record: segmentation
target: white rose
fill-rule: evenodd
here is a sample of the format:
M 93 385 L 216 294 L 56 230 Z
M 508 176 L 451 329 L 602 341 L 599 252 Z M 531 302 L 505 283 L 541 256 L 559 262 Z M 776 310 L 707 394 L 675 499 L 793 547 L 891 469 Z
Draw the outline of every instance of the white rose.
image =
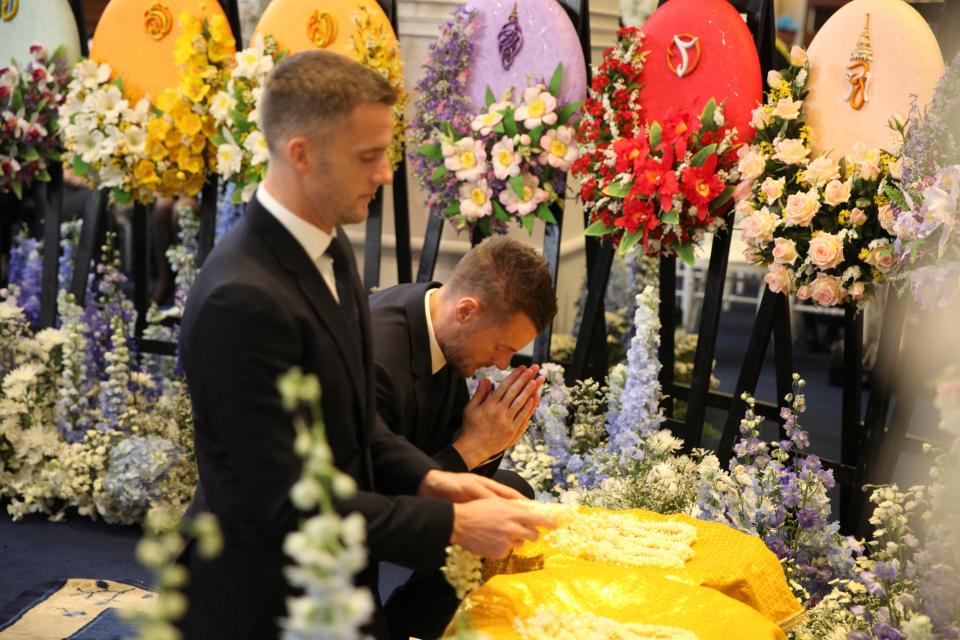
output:
M 770 114 L 765 109 L 764 105 L 760 105 L 752 111 L 751 126 L 758 130 L 762 130 L 766 128 L 770 120 Z
M 867 221 L 867 216 L 863 210 L 857 207 L 856 207 L 851 210 L 849 217 L 849 221 L 851 225 L 857 226 L 861 226 Z
M 798 118 L 800 114 L 800 110 L 802 105 L 802 101 L 795 101 L 789 98 L 781 98 L 778 102 L 772 113 L 773 116 L 781 118 L 785 120 L 793 120 Z
M 752 200 L 748 198 L 746 198 L 737 202 L 735 209 L 736 220 L 742 220 L 751 215 L 756 211 L 755 206 Z
M 773 158 L 779 160 L 788 165 L 802 165 L 807 163 L 807 158 L 809 150 L 803 141 L 799 139 L 786 139 L 778 141 L 774 145 L 775 153 Z
M 842 238 L 832 234 L 826 233 L 818 233 L 810 242 L 807 254 L 813 264 L 822 270 L 830 269 L 837 266 L 843 259 L 843 243 Z
M 795 241 L 778 237 L 774 239 L 775 246 L 772 252 L 774 258 L 774 262 L 780 264 L 793 264 L 798 257 Z
M 771 177 L 767 177 L 761 185 L 761 190 L 766 197 L 766 204 L 772 204 L 782 196 L 785 186 L 785 178 L 775 179 Z
M 870 180 L 874 179 L 879 175 L 880 153 L 879 149 L 866 146 L 865 144 L 858 142 L 854 146 L 850 154 L 846 156 L 847 164 L 855 166 L 861 175 L 866 179 Z
M 745 147 L 739 154 L 738 170 L 744 180 L 754 180 L 764 173 L 766 163 L 766 159 L 762 153 L 755 147 Z
M 824 193 L 824 200 L 827 205 L 834 206 L 847 202 L 850 199 L 852 184 L 850 180 L 841 183 L 839 180 L 834 180 L 827 184 Z
M 785 294 L 790 293 L 793 287 L 793 272 L 780 264 L 770 264 L 767 273 L 764 277 L 764 281 L 772 292 Z
M 790 51 L 790 64 L 799 67 L 804 65 L 808 60 L 807 52 L 801 47 L 795 44 Z
M 892 178 L 896 180 L 901 180 L 903 176 L 903 158 L 901 157 L 889 165 L 889 172 Z
M 777 217 L 773 214 L 765 207 L 744 219 L 741 234 L 741 238 L 748 243 L 768 242 L 772 239 L 772 235 L 777 223 Z
M 845 292 L 838 278 L 824 274 L 819 274 L 810 287 L 810 295 L 819 305 L 827 307 L 832 306 L 836 306 L 842 302 Z
M 863 282 L 856 282 L 850 287 L 849 291 L 851 298 L 855 300 L 861 300 L 865 292 L 865 286 Z
M 780 85 L 780 83 L 784 81 L 778 70 L 770 70 L 767 75 L 767 83 L 769 87 L 774 88 Z
M 804 174 L 805 180 L 810 185 L 822 186 L 832 180 L 839 179 L 840 175 L 838 164 L 829 158 L 829 156 L 823 155 L 809 162 Z
M 805 193 L 790 194 L 787 199 L 787 204 L 785 208 L 785 217 L 789 225 L 804 226 L 809 226 L 812 220 L 820 208 L 820 204 L 818 194 L 814 188 Z

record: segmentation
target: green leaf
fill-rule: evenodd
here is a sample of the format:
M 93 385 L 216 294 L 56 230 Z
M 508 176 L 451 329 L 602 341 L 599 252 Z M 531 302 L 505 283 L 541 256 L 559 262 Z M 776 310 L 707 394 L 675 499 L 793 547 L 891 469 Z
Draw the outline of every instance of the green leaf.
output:
M 558 112 L 558 124 L 565 124 L 575 112 L 581 108 L 583 101 L 579 101 L 567 104 Z
M 735 189 L 734 187 L 728 185 L 718 196 L 711 201 L 708 206 L 712 210 L 718 209 L 727 203 L 733 196 Z
M 642 232 L 638 232 L 632 233 L 625 233 L 622 239 L 617 252 L 619 256 L 625 255 L 631 249 L 642 239 Z
M 649 139 L 651 148 L 655 149 L 660 146 L 662 139 L 662 128 L 660 124 L 655 121 L 650 127 L 649 135 Z
M 609 231 L 603 220 L 602 219 L 594 222 L 587 227 L 584 232 L 585 235 L 591 237 L 602 237 L 608 235 Z
M 518 197 L 523 198 L 524 194 L 524 185 L 522 177 L 519 175 L 508 177 L 508 182 L 511 188 Z
M 11 182 L 11 188 L 18 200 L 23 200 L 22 186 L 20 182 L 15 180 Z
M 220 134 L 216 134 L 210 138 L 213 143 L 218 146 L 226 144 L 226 138 Z
M 701 167 L 706 161 L 708 157 L 716 152 L 717 146 L 716 144 L 710 144 L 700 150 L 693 158 L 691 162 L 692 166 L 697 167 Z
M 436 182 L 440 180 L 450 172 L 445 166 L 439 166 L 434 172 L 431 177 L 431 181 Z
M 481 236 L 485 238 L 492 236 L 492 229 L 491 222 L 489 218 L 484 217 L 479 220 L 476 224 L 476 228 L 480 231 Z
M 558 95 L 563 76 L 563 64 L 559 62 L 551 78 L 549 85 L 549 92 L 554 96 Z
M 504 117 L 502 121 L 505 130 L 505 134 L 512 137 L 517 135 L 518 131 L 513 109 L 505 109 L 503 112 Z
M 51 182 L 51 177 L 47 170 L 44 169 L 38 172 L 36 179 L 41 182 Z
M 460 214 L 460 206 L 459 202 L 454 202 L 446 207 L 442 214 L 447 217 L 455 216 Z
M 695 256 L 694 245 L 690 243 L 678 245 L 676 249 L 677 256 L 681 258 L 685 263 L 691 266 L 695 266 Z
M 632 185 L 625 182 L 616 182 L 609 185 L 603 190 L 603 194 L 612 197 L 623 199 L 628 195 Z
M 661 222 L 665 224 L 679 224 L 680 222 L 678 212 L 674 209 L 670 210 L 661 216 Z
M 870 199 L 864 198 L 858 198 L 856 201 L 856 206 L 860 208 L 866 208 L 870 207 L 871 203 Z
M 442 149 L 442 145 L 438 143 L 431 143 L 423 146 L 417 149 L 417 152 L 426 157 L 433 160 L 440 160 L 443 158 Z
M 523 227 L 529 235 L 533 234 L 535 222 L 535 216 L 528 214 L 520 217 L 521 221 Z
M 494 215 L 496 219 L 504 222 L 509 221 L 510 215 L 503 206 L 498 200 L 492 200 Z
M 485 106 L 489 107 L 496 102 L 495 96 L 491 88 L 488 86 L 485 93 Z
M 535 128 L 529 132 L 531 138 L 531 142 L 532 146 L 536 147 L 538 145 L 544 131 L 543 125 L 540 125 Z
M 714 117 L 717 106 L 717 104 L 714 98 L 711 98 L 705 105 L 701 115 L 701 128 L 709 131 L 713 131 L 716 129 L 716 125 L 714 121 Z
M 503 122 L 503 120 L 490 129 L 492 130 L 490 131 L 502 134 L 506 133 L 505 132 L 505 128 Z
M 457 137 L 455 132 L 452 127 L 450 123 L 446 122 L 442 123 L 442 125 L 444 132 L 449 138 L 456 139 Z
M 112 189 L 112 194 L 116 203 L 121 205 L 125 205 L 129 204 L 132 198 L 130 193 L 121 190 L 117 188 Z
M 89 164 L 82 160 L 81 154 L 74 154 L 72 162 L 72 166 L 74 173 L 80 176 L 84 176 L 87 174 L 91 167 Z
M 550 224 L 557 224 L 557 220 L 550 209 L 546 204 L 541 203 L 538 208 L 536 212 L 537 216 L 541 219 Z
M 38 151 L 33 147 L 26 147 L 23 152 L 23 159 L 27 161 L 31 161 L 38 160 L 40 157 Z

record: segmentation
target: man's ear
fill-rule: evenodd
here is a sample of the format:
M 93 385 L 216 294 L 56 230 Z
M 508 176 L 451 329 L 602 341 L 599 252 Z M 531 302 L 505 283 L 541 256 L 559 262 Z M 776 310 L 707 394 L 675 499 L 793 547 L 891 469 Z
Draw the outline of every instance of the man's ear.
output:
M 475 319 L 480 310 L 480 302 L 475 298 L 470 296 L 466 296 L 460 298 L 455 305 L 454 310 L 454 316 L 457 322 L 462 323 L 469 322 Z
M 299 173 L 306 173 L 309 169 L 309 141 L 304 137 L 300 136 L 296 136 L 289 139 L 284 148 L 286 159 L 290 166 L 294 168 Z

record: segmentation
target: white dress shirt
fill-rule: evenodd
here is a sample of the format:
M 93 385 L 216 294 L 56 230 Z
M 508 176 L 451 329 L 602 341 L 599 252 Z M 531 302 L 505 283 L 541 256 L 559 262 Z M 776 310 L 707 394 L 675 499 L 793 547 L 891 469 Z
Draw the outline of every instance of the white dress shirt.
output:
M 276 200 L 268 191 L 262 182 L 257 189 L 256 196 L 261 204 L 297 241 L 304 248 L 310 259 L 316 266 L 334 298 L 339 303 L 333 264 L 333 260 L 326 252 L 334 236 L 313 225 L 292 212 Z
M 425 313 L 430 347 L 432 374 L 436 374 L 439 371 L 446 365 L 446 361 L 435 335 L 430 308 L 430 297 L 437 292 L 437 288 L 431 288 L 426 291 L 424 298 Z

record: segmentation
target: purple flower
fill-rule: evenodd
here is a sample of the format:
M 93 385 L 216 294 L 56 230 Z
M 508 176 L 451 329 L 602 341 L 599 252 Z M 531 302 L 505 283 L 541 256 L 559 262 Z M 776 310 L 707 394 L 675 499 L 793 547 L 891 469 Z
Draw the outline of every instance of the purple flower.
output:
M 878 579 L 885 580 L 893 580 L 897 578 L 899 574 L 899 570 L 897 560 L 887 562 L 883 561 L 876 563 L 875 572 Z

